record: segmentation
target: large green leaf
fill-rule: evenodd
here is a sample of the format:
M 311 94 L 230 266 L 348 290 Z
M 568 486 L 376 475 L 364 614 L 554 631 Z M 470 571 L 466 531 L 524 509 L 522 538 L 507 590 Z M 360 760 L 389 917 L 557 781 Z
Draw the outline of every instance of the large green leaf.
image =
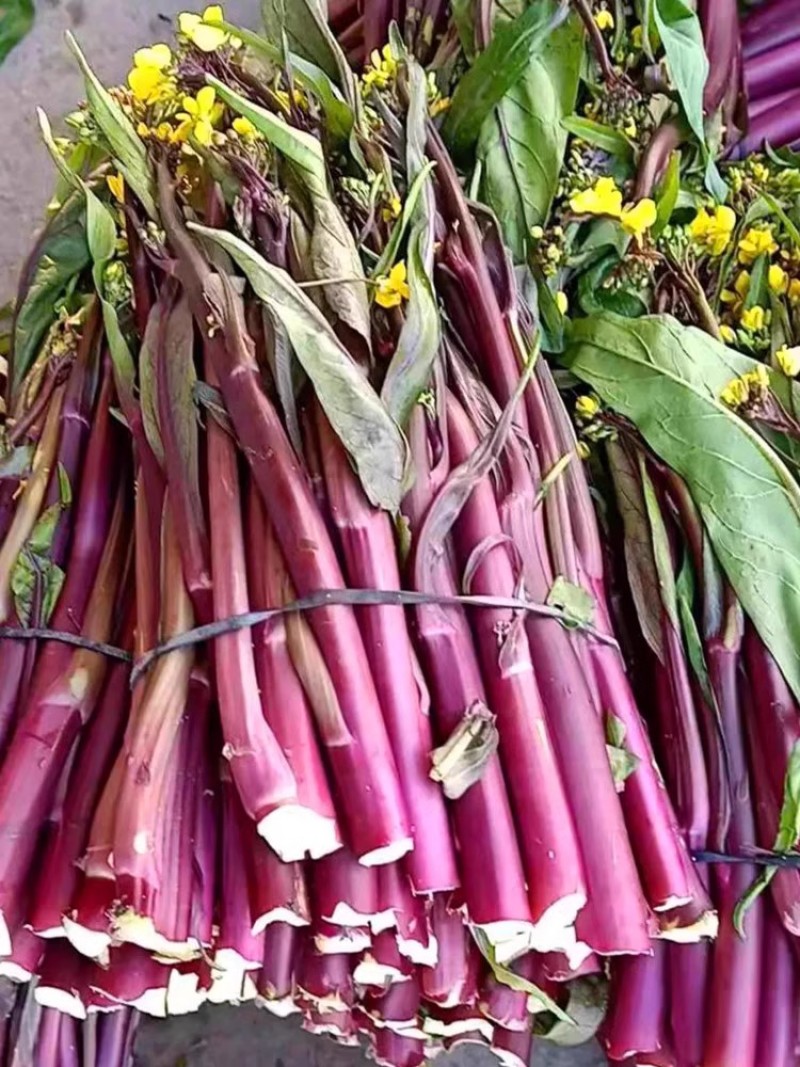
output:
M 252 103 L 216 78 L 208 75 L 207 81 L 213 85 L 222 100 L 253 123 L 256 127 L 296 169 L 310 197 L 313 215 L 309 261 L 306 265 L 313 279 L 332 281 L 322 288 L 327 302 L 334 314 L 360 335 L 368 350 L 371 342 L 369 306 L 362 265 L 354 239 L 329 190 L 325 161 L 321 144 L 315 137 L 291 126 L 282 118 Z
M 269 264 L 241 239 L 225 231 L 190 224 L 191 229 L 223 248 L 245 273 L 254 291 L 284 328 L 297 357 L 312 384 L 330 422 L 354 462 L 367 496 L 376 505 L 395 512 L 402 496 L 406 466 L 406 445 L 402 434 L 368 381 L 343 347 L 325 318 L 286 272 Z
M 66 36 L 68 45 L 75 56 L 83 74 L 90 111 L 109 144 L 124 178 L 139 199 L 151 219 L 157 220 L 158 216 L 154 196 L 154 176 L 147 152 L 132 123 L 118 102 L 112 97 L 92 71 L 74 37 L 68 32 Z
M 699 142 L 705 143 L 703 112 L 703 92 L 709 69 L 699 18 L 691 5 L 683 0 L 653 0 L 653 17 L 664 47 L 671 79 L 679 96 L 688 122 Z
M 505 239 L 518 263 L 526 260 L 532 226 L 544 223 L 555 195 L 568 135 L 562 122 L 574 112 L 583 47 L 583 33 L 579 20 L 574 17 L 539 41 L 540 47 L 530 53 L 520 76 L 481 126 L 478 151 L 483 171 L 482 196 L 501 221 Z
M 38 348 L 55 317 L 54 307 L 80 273 L 85 269 L 90 260 L 85 230 L 85 204 L 83 196 L 75 195 L 68 199 L 46 228 L 35 248 L 35 260 L 31 263 L 24 280 L 21 301 L 15 315 L 12 365 L 13 369 L 12 390 L 18 388 L 35 359 Z
M 753 428 L 718 400 L 721 391 L 742 363 L 724 346 L 697 329 L 684 327 L 666 315 L 627 320 L 609 314 L 578 321 L 563 360 L 575 375 L 590 384 L 608 406 L 633 421 L 650 447 L 687 482 L 721 565 L 751 620 L 781 667 L 794 692 L 800 696 L 800 490 L 781 458 Z
M 459 82 L 441 132 L 452 152 L 457 155 L 467 152 L 479 137 L 484 122 L 493 110 L 525 73 L 532 53 L 539 51 L 559 20 L 564 7 L 551 0 L 541 0 L 528 8 L 517 18 L 498 27 L 489 44 Z
M 8 54 L 30 30 L 34 19 L 34 6 L 32 0 L 4 0 L 0 7 L 0 62 L 2 62 Z

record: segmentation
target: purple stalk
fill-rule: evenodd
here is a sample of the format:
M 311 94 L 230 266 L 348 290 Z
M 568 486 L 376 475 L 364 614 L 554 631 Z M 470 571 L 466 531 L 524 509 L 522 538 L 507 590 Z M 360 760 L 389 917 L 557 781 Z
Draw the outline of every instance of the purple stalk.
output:
M 258 825 L 258 831 L 281 856 L 295 856 L 295 837 L 305 831 L 305 813 L 299 805 L 297 783 L 284 753 L 262 712 L 250 629 L 245 629 L 219 636 L 213 645 L 217 692 L 225 746 L 223 751 L 246 812 Z M 250 611 L 238 460 L 235 445 L 227 433 L 212 418 L 208 426 L 208 471 L 214 614 L 218 620 Z
M 188 439 L 180 426 L 187 416 L 178 409 L 186 403 L 188 368 L 193 337 L 193 323 L 185 300 L 178 300 L 175 283 L 164 281 L 162 293 L 150 319 L 146 341 L 153 347 L 159 432 L 163 447 L 164 465 L 172 510 L 178 533 L 184 576 L 198 622 L 204 624 L 212 620 L 213 613 L 208 532 L 204 516 L 199 483 L 199 459 L 196 434 Z M 214 478 L 209 461 L 209 487 L 213 490 Z M 212 419 L 209 441 L 214 427 L 221 432 Z
M 532 1062 L 531 1058 L 533 1043 L 533 1019 L 530 1015 L 525 1030 L 515 1030 L 496 1027 L 491 1043 L 491 1049 L 499 1061 L 502 1067 L 528 1067 Z
M 474 622 L 491 706 L 497 716 L 503 767 L 517 819 L 517 832 L 526 873 L 531 911 L 536 927 L 532 946 L 540 951 L 570 947 L 564 939 L 586 901 L 582 862 L 571 812 L 552 744 L 524 630 L 510 611 L 482 609 L 475 613 Z M 503 535 L 492 484 L 487 476 L 475 482 L 455 525 L 454 535 L 462 568 L 472 563 L 470 587 L 477 594 L 513 597 L 517 584 L 513 563 Z M 463 409 L 450 393 L 447 406 L 451 458 L 455 465 L 467 464 L 480 443 Z
M 612 962 L 608 1012 L 603 1025 L 601 1040 L 610 1060 L 619 1061 L 634 1057 L 637 1062 L 652 1063 L 647 1054 L 663 1050 L 667 1042 L 667 995 L 668 989 L 666 970 L 667 947 L 655 940 L 652 955 L 618 959 Z
M 95 1064 L 87 1067 L 131 1067 L 133 1045 L 140 1015 L 132 1009 L 124 1008 L 102 1016 L 99 1021 L 99 1032 L 97 1058 Z
M 425 1042 L 419 1038 L 397 1033 L 387 1028 L 376 1030 L 372 1050 L 375 1062 L 380 1067 L 420 1067 L 428 1061 Z
M 794 89 L 790 89 L 769 96 L 749 101 L 748 112 L 749 118 L 751 125 L 764 114 L 796 97 L 799 93 Z
M 705 1022 L 705 1004 L 712 947 L 707 941 L 694 944 L 672 944 L 667 947 L 671 1045 L 675 1053 L 678 1067 L 697 1067 L 702 1063 Z
M 79 880 L 78 861 L 83 853 L 97 802 L 121 741 L 129 709 L 128 677 L 130 668 L 125 664 L 116 664 L 111 670 L 96 712 L 82 737 L 74 765 L 70 774 L 67 796 L 61 819 L 47 843 L 37 877 L 34 899 L 27 917 L 31 928 L 41 936 L 63 936 L 62 918 L 68 909 Z
M 421 969 L 421 980 L 423 995 L 426 1000 L 445 1008 L 462 1004 L 474 1003 L 478 995 L 478 978 L 480 967 L 480 959 L 474 944 L 459 912 L 450 909 L 447 894 L 438 894 L 433 897 L 430 919 L 432 932 L 438 947 L 438 956 L 434 966 Z
M 741 26 L 742 37 L 745 45 L 754 43 L 770 33 L 776 27 L 792 23 L 792 16 L 797 12 L 793 0 L 768 0 L 750 11 L 742 21 Z
M 776 148 L 796 142 L 800 137 L 800 92 L 796 82 L 790 95 L 783 96 L 784 84 L 780 84 L 770 93 L 781 93 L 781 100 L 768 110 L 762 110 L 751 123 L 747 135 L 736 147 L 736 157 L 741 158 L 754 152 L 762 151 L 766 141 Z M 800 66 L 794 68 L 800 72 Z
M 499 760 L 496 753 L 491 756 L 480 779 L 451 804 L 459 852 L 462 889 L 470 922 L 482 927 L 493 943 L 507 941 L 513 955 L 527 948 L 532 924 L 520 852 Z M 432 604 L 418 607 L 416 614 L 426 676 L 431 689 L 433 718 L 439 739 L 443 742 L 459 726 L 465 713 L 474 706 L 487 706 L 486 695 L 467 619 L 463 609 Z M 430 509 L 421 530 L 411 529 L 416 549 L 414 564 L 414 588 L 422 592 L 447 595 L 458 593 L 449 546 L 436 544 L 435 508 Z M 424 472 L 427 457 L 413 456 L 415 469 Z M 468 842 L 478 840 L 482 843 L 481 851 L 470 848 Z
M 264 953 L 262 967 L 258 980 L 258 995 L 265 1007 L 277 1014 L 291 1014 L 294 1010 L 293 1000 L 295 967 L 300 949 L 302 935 L 298 928 L 288 923 L 275 922 L 265 930 L 264 941 Z
M 80 732 L 93 712 L 108 669 L 108 660 L 99 654 L 61 644 L 50 662 L 45 684 L 35 685 L 0 769 L 0 903 L 6 924 L 16 914 L 21 904 L 20 896 L 37 846 L 39 831 L 51 808 L 62 772 Z M 123 587 L 127 569 L 123 482 L 99 566 L 91 578 L 92 589 L 81 633 L 93 640 L 108 641 L 115 630 L 118 590 Z
M 59 1055 L 62 1020 L 66 1021 L 68 1017 L 53 1008 L 43 1008 L 39 1020 L 34 1056 L 34 1064 L 38 1067 L 49 1065 L 53 1067 L 60 1067 L 60 1059 Z
M 732 925 L 735 905 L 755 877 L 755 868 L 744 864 L 714 866 L 714 896 L 720 919 L 719 935 L 714 945 L 706 1004 L 706 1026 L 703 1067 L 757 1067 L 758 1005 L 762 976 L 762 935 L 765 900 L 758 899 L 745 917 L 745 939 L 741 938 Z M 732 800 L 732 814 L 727 846 L 732 853 L 739 853 L 755 847 L 756 839 L 742 718 L 748 716 L 750 695 L 745 686 L 740 686 L 741 629 L 740 610 L 730 596 L 721 631 L 706 641 L 706 654 L 711 682 L 717 699 L 727 748 Z
M 791 41 L 771 50 L 752 57 L 745 62 L 744 71 L 748 93 L 751 98 L 758 98 L 800 86 L 800 71 L 796 59 L 797 50 L 795 42 Z
M 291 659 L 284 620 L 277 617 L 273 622 L 255 627 L 252 632 L 256 671 L 263 715 L 281 747 L 296 781 L 298 803 L 307 825 L 303 834 L 297 833 L 291 853 L 283 858 L 302 859 L 307 847 L 314 859 L 341 848 L 335 809 L 322 760 L 307 699 Z M 274 586 L 274 569 L 270 568 L 270 547 L 275 543 L 268 527 L 261 501 L 251 481 L 247 504 L 247 549 L 251 606 L 253 610 L 264 610 L 279 601 Z
M 797 1025 L 797 988 L 795 955 L 789 943 L 789 937 L 770 908 L 766 910 L 763 943 L 762 982 L 759 1013 L 757 1053 L 755 1061 L 759 1067 L 784 1067 L 795 1062 L 795 1040 Z
M 313 880 L 313 916 L 332 924 L 348 927 L 367 927 L 376 923 L 380 916 L 379 898 L 378 871 L 361 865 L 348 849 L 341 850 L 318 861 L 312 868 Z
M 428 775 L 433 744 L 430 722 L 423 701 L 419 671 L 407 627 L 405 611 L 399 606 L 368 607 L 359 614 L 358 620 L 375 677 L 377 690 L 395 757 L 414 836 L 414 848 L 405 861 L 415 892 L 426 893 L 450 890 L 458 886 L 458 874 L 447 815 L 441 791 Z M 388 514 L 370 506 L 342 448 L 320 407 L 316 404 L 316 418 L 324 475 L 331 514 L 342 544 L 348 580 L 355 587 L 390 590 L 401 588 L 394 535 Z
M 308 483 L 276 411 L 264 392 L 251 341 L 241 328 L 241 316 L 235 312 L 206 346 L 240 445 L 248 459 L 297 592 L 302 596 L 321 589 L 344 589 L 345 582 L 329 536 Z M 368 863 L 388 862 L 409 851 L 412 844 L 400 786 L 374 682 L 354 612 L 345 606 L 318 608 L 309 617 L 354 743 L 344 754 L 351 762 L 349 772 L 364 795 L 364 809 L 358 814 L 349 811 L 349 845 Z M 212 272 L 188 235 L 180 219 L 166 170 L 160 172 L 161 209 L 167 234 L 179 261 L 179 270 L 196 322 L 204 329 L 209 311 L 203 287 Z
M 800 36 L 800 26 L 790 17 L 784 17 L 781 21 L 769 27 L 757 36 L 744 38 L 743 47 L 743 54 L 746 61 L 787 44 L 796 42 Z
M 309 925 L 310 912 L 303 868 L 299 863 L 283 863 L 256 832 L 251 820 L 241 828 L 245 841 L 245 852 L 250 902 L 250 916 L 254 935 L 276 922 L 302 926 Z
M 702 28 L 706 53 L 709 61 L 709 71 L 704 90 L 703 103 L 706 114 L 712 115 L 721 104 L 729 88 L 732 77 L 737 66 L 737 58 L 740 50 L 738 10 L 737 0 L 700 0 L 698 12 Z

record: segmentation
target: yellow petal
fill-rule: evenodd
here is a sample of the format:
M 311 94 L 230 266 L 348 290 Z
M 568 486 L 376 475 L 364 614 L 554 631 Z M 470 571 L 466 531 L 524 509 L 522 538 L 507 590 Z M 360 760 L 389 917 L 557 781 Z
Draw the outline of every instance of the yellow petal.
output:
M 401 260 L 392 267 L 389 274 L 389 283 L 392 285 L 397 287 L 401 285 L 405 282 L 407 275 L 407 270 L 405 262 Z
M 555 293 L 555 300 L 557 308 L 562 315 L 566 315 L 569 307 L 569 302 L 566 294 L 561 289 Z
M 201 23 L 191 34 L 191 39 L 194 45 L 202 51 L 210 53 L 216 50 L 224 44 L 227 38 L 227 33 L 222 29 L 215 26 L 206 25 Z
M 788 377 L 796 377 L 800 372 L 800 347 L 788 348 L 784 346 L 776 352 L 776 360 L 782 372 Z
M 627 207 L 622 210 L 621 217 L 622 226 L 626 231 L 639 237 L 656 222 L 657 212 L 655 203 L 652 199 L 644 198 L 632 207 Z
M 136 98 L 144 102 L 148 102 L 157 90 L 163 80 L 163 74 L 156 67 L 135 67 L 128 73 L 128 84 Z
M 243 116 L 238 116 L 233 120 L 232 127 L 236 133 L 243 137 L 252 137 L 256 136 L 257 132 L 256 128 L 250 120 Z
M 720 327 L 720 334 L 722 338 L 728 345 L 735 341 L 736 337 L 735 331 L 727 324 L 722 324 Z
M 788 276 L 781 266 L 773 264 L 769 266 L 768 275 L 768 282 L 770 289 L 778 295 L 782 295 L 787 291 L 788 285 Z
M 222 23 L 224 20 L 224 15 L 222 6 L 218 5 L 210 5 L 205 8 L 202 17 L 203 21 L 207 23 Z
M 206 118 L 201 118 L 195 124 L 193 128 L 193 135 L 197 142 L 206 147 L 212 143 L 213 135 L 213 128 L 210 122 Z
M 201 87 L 196 96 L 197 107 L 199 116 L 209 117 L 216 98 L 216 92 L 214 87 L 209 85 Z
M 190 38 L 193 36 L 194 32 L 201 23 L 201 17 L 195 13 L 184 12 L 178 15 L 178 24 L 180 33 Z
M 106 181 L 109 189 L 116 200 L 120 203 L 124 203 L 124 178 L 118 172 L 107 176 Z
M 169 46 L 163 43 L 158 43 L 152 46 L 139 49 L 134 54 L 134 65 L 137 67 L 152 67 L 158 70 L 166 69 L 170 64 L 172 60 L 172 55 Z

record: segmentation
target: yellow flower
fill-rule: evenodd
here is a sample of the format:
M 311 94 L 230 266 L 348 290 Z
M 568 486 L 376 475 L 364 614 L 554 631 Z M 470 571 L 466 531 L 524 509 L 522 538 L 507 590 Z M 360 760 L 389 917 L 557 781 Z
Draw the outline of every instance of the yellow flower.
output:
M 120 204 L 124 204 L 124 191 L 125 185 L 123 176 L 117 172 L 106 177 L 107 186 L 114 197 Z
M 219 120 L 224 109 L 222 104 L 216 102 L 216 92 L 212 86 L 205 86 L 200 89 L 195 97 L 186 96 L 183 100 L 184 111 L 178 114 L 178 118 L 182 120 L 182 124 L 176 132 L 176 137 L 181 140 L 188 130 L 199 144 L 206 146 L 211 143 L 215 126 Z
M 640 242 L 644 233 L 655 223 L 657 216 L 657 211 L 655 203 L 652 199 L 644 198 L 634 205 L 624 207 L 621 214 L 621 223 L 625 231 L 633 235 Z
M 583 460 L 587 460 L 591 454 L 591 450 L 589 444 L 582 440 L 577 443 L 577 452 L 579 457 Z
M 223 8 L 218 5 L 211 5 L 205 9 L 202 15 L 186 12 L 179 14 L 178 18 L 179 32 L 187 38 L 200 50 L 209 53 L 215 51 L 229 40 L 230 36 L 221 26 L 209 24 L 224 22 Z
M 789 348 L 784 344 L 775 354 L 776 360 L 781 371 L 788 377 L 796 377 L 800 372 L 800 347 Z
M 786 294 L 789 283 L 788 275 L 782 267 L 776 264 L 772 264 L 769 268 L 768 273 L 768 283 L 771 290 L 778 295 Z
M 738 246 L 738 257 L 740 262 L 747 265 L 751 264 L 761 255 L 765 253 L 770 255 L 779 249 L 777 243 L 774 239 L 771 229 L 767 228 L 759 229 L 753 227 L 749 229 L 740 240 Z
M 720 297 L 722 302 L 731 305 L 735 314 L 739 312 L 749 292 L 751 281 L 750 273 L 745 270 L 741 270 L 736 277 L 734 284 L 734 290 L 723 289 Z
M 736 334 L 733 328 L 726 324 L 721 324 L 719 328 L 720 335 L 726 344 L 731 344 L 735 342 L 736 338 Z
M 555 295 L 555 303 L 561 315 L 566 315 L 569 307 L 569 303 L 567 295 L 563 290 L 558 290 Z
M 382 209 L 382 216 L 385 221 L 389 222 L 399 217 L 402 210 L 402 200 L 395 194 L 388 197 Z
M 714 256 L 722 255 L 730 242 L 736 222 L 735 214 L 731 208 L 726 205 L 719 205 L 712 212 L 705 208 L 700 209 L 692 222 L 688 225 L 688 231 L 690 236 L 696 244 Z
M 631 44 L 636 49 L 641 49 L 643 44 L 643 29 L 641 25 L 637 25 L 632 28 L 630 35 Z
M 720 395 L 722 402 L 734 409 L 743 405 L 749 399 L 749 389 L 747 383 L 741 378 L 736 378 L 731 381 L 722 391 Z
M 429 104 L 429 114 L 431 118 L 435 118 L 439 115 L 444 113 L 450 109 L 452 102 L 451 96 L 436 96 Z
M 796 279 L 792 279 L 789 283 L 788 292 L 789 299 L 792 304 L 796 304 L 800 303 L 800 280 Z
M 613 29 L 615 24 L 614 18 L 611 12 L 605 9 L 601 9 L 594 14 L 594 22 L 601 31 Z
M 402 301 L 409 298 L 410 292 L 407 282 L 407 269 L 404 261 L 400 261 L 393 266 L 388 274 L 378 278 L 375 295 L 375 300 L 381 307 L 390 308 L 400 305 Z
M 128 75 L 128 85 L 136 98 L 144 103 L 150 103 L 159 99 L 171 83 L 167 72 L 172 60 L 172 54 L 167 44 L 158 44 L 137 50 L 134 54 L 134 65 Z
M 370 56 L 370 65 L 363 74 L 363 83 L 368 88 L 375 87 L 380 89 L 385 88 L 393 81 L 397 73 L 397 62 L 390 45 L 386 44 L 381 51 L 373 50 Z
M 237 116 L 232 123 L 232 128 L 237 134 L 245 139 L 250 140 L 257 138 L 259 134 L 258 130 L 250 120 L 243 116 Z
M 764 308 L 758 305 L 743 310 L 740 317 L 741 324 L 745 330 L 752 333 L 760 330 L 764 327 L 766 320 L 766 313 Z
M 291 99 L 288 91 L 280 89 L 273 89 L 272 92 L 283 111 L 289 116 L 292 102 L 303 110 L 307 110 L 308 106 L 308 100 L 305 94 L 302 90 L 296 88 L 292 90 Z
M 634 139 L 637 137 L 638 129 L 636 123 L 631 118 L 623 128 L 623 133 L 625 133 L 629 138 Z
M 622 195 L 613 178 L 609 177 L 600 177 L 593 187 L 573 194 L 569 202 L 571 210 L 576 214 L 606 215 L 616 218 L 620 218 L 622 211 Z
M 600 404 L 597 398 L 593 395 L 587 394 L 579 397 L 575 404 L 575 413 L 577 418 L 583 421 L 589 421 L 597 415 L 600 409 Z

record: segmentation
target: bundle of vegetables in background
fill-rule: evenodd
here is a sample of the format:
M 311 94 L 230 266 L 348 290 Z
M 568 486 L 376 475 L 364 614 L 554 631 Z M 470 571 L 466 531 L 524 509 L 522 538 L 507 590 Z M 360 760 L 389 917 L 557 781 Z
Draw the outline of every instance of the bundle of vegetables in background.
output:
M 248 999 L 347 1045 L 367 1041 L 378 1063 L 414 1065 L 465 1040 L 487 1046 L 507 1065 L 527 1063 L 534 1033 L 571 1045 L 599 1032 L 611 1062 L 742 1067 L 794 1063 L 799 1039 L 794 944 L 800 932 L 800 780 L 797 420 L 794 376 L 800 372 L 800 172 L 782 143 L 731 164 L 747 125 L 735 4 L 658 0 L 640 5 L 575 2 L 331 5 L 331 26 L 315 0 L 265 1 L 263 35 L 228 24 L 219 6 L 179 16 L 177 42 L 139 49 L 124 87 L 103 88 L 72 39 L 88 96 L 61 140 L 39 119 L 59 177 L 47 224 L 24 268 L 11 326 L 0 491 L 0 976 L 33 986 L 47 1041 L 69 1044 L 76 1030 L 57 1015 L 128 1031 L 130 1009 L 161 1017 Z

